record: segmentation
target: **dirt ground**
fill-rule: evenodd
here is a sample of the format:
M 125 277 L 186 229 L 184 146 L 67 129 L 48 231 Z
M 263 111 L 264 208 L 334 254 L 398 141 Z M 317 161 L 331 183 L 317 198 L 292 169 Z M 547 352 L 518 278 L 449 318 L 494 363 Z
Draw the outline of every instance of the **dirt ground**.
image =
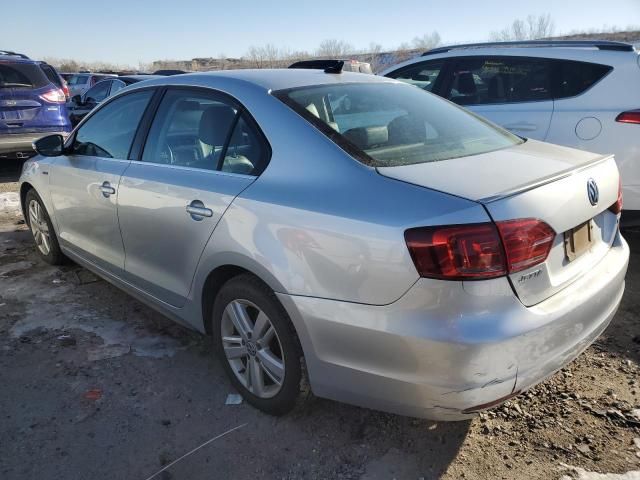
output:
M 626 232 L 633 251 L 622 306 L 605 335 L 574 362 L 544 383 L 502 407 L 467 422 L 443 423 L 402 417 L 313 398 L 292 414 L 281 418 L 268 417 L 245 404 L 225 405 L 227 395 L 234 393 L 213 353 L 208 339 L 175 324 L 78 266 L 51 267 L 38 260 L 29 233 L 16 210 L 15 182 L 0 184 L 0 479 L 29 479 L 189 479 L 264 478 L 273 479 L 481 479 L 640 478 L 640 325 L 640 232 Z M 171 465 L 174 461 L 213 438 L 199 450 Z M 599 478 L 590 472 L 621 474 Z M 241 427 L 217 438 L 232 428 Z

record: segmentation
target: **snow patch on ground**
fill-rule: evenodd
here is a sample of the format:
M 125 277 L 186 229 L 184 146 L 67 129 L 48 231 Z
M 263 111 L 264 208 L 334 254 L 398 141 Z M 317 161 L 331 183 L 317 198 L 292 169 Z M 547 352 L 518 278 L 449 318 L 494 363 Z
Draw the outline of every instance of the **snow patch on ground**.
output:
M 94 334 L 103 340 L 102 344 L 88 350 L 88 360 L 93 361 L 122 356 L 131 353 L 137 356 L 159 358 L 172 356 L 188 347 L 173 337 L 149 330 L 145 325 L 145 319 L 134 314 L 123 320 L 113 318 L 109 315 L 96 310 L 74 296 L 74 290 L 78 287 L 72 282 L 59 279 L 41 278 L 42 287 L 35 296 L 32 289 L 27 286 L 30 281 L 32 285 L 34 280 L 23 274 L 12 278 L 12 282 L 2 293 L 7 300 L 17 300 L 25 305 L 24 315 L 10 328 L 10 335 L 15 338 L 25 336 L 31 331 L 39 329 L 57 330 L 71 333 L 75 329 Z M 8 265 L 12 270 L 21 265 L 16 264 L 30 262 L 18 262 Z
M 572 470 L 572 475 L 563 475 L 559 480 L 640 480 L 640 471 L 631 471 L 621 474 L 605 473 L 591 472 L 579 467 L 575 467 L 562 464 L 564 468 Z
M 20 211 L 20 200 L 18 192 L 5 192 L 0 194 L 0 212 L 11 213 Z

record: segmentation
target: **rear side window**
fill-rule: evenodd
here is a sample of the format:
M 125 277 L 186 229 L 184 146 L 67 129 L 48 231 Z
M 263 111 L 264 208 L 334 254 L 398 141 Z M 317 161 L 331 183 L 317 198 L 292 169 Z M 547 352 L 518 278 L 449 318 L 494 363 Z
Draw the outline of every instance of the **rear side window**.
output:
M 444 60 L 433 60 L 431 61 L 420 62 L 390 73 L 387 77 L 396 79 L 418 87 L 424 90 L 432 91 L 437 80 L 444 65 Z
M 93 156 L 105 158 L 127 159 L 131 145 L 140 121 L 147 105 L 153 94 L 152 90 L 145 90 L 120 97 L 109 103 L 92 115 L 79 129 L 75 137 L 72 149 L 72 154 L 77 155 Z
M 266 150 L 260 136 L 244 114 L 240 113 L 237 107 L 215 93 L 173 90 L 166 93 L 160 105 L 149 133 L 142 157 L 142 161 L 210 170 L 221 170 L 226 172 L 253 175 L 257 175 L 264 167 Z
M 40 66 L 43 71 L 50 82 L 59 87 L 62 87 L 62 83 L 60 78 L 55 71 L 50 65 L 44 64 L 40 64 Z
M 609 73 L 614 68 L 610 66 L 576 61 L 557 61 L 557 79 L 555 87 L 554 97 L 558 99 L 571 97 L 579 95 L 583 93 Z
M 49 81 L 38 65 L 31 63 L 8 63 L 0 62 L 0 89 L 5 88 L 27 89 L 34 88 L 40 88 L 49 84 Z
M 509 103 L 514 103 L 547 100 L 552 99 L 551 84 L 551 62 L 546 59 L 519 57 L 462 57 L 456 59 L 453 70 L 447 98 L 460 105 L 475 105 Z

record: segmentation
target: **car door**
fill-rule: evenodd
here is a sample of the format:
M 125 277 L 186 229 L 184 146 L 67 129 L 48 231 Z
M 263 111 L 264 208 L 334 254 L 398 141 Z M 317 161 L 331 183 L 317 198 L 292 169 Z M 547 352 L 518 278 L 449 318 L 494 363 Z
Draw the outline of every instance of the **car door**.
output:
M 544 140 L 548 132 L 554 108 L 551 83 L 551 62 L 546 59 L 527 57 L 503 56 L 466 56 L 449 59 L 453 66 L 449 71 L 444 94 L 446 98 L 462 106 L 523 137 Z
M 120 178 L 130 162 L 127 158 L 140 121 L 154 91 L 148 89 L 129 94 L 114 100 L 98 110 L 78 129 L 67 145 L 68 153 L 56 158 L 49 172 L 49 186 L 57 223 L 59 238 L 63 247 L 103 268 L 116 274 L 121 273 L 124 266 L 124 250 L 120 233 L 116 208 Z
M 257 127 L 239 105 L 228 97 L 211 90 L 176 88 L 169 88 L 162 99 L 149 130 L 145 146 L 139 161 L 133 160 L 122 178 L 118 200 L 118 213 L 126 255 L 125 274 L 129 282 L 158 299 L 176 307 L 183 306 L 187 298 L 200 256 L 221 217 L 234 198 L 252 183 L 264 165 L 269 151 Z

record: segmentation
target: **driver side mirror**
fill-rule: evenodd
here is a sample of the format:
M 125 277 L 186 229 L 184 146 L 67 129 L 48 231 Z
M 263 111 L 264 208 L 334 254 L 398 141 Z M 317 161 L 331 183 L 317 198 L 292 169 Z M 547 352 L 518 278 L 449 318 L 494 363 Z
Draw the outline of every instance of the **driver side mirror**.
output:
M 37 153 L 44 156 L 49 157 L 53 157 L 62 155 L 64 150 L 64 140 L 62 136 L 63 135 L 56 134 L 43 137 L 33 143 L 34 148 Z
M 71 100 L 72 102 L 77 105 L 81 105 L 82 103 L 82 99 L 81 95 L 76 95 L 71 98 Z

